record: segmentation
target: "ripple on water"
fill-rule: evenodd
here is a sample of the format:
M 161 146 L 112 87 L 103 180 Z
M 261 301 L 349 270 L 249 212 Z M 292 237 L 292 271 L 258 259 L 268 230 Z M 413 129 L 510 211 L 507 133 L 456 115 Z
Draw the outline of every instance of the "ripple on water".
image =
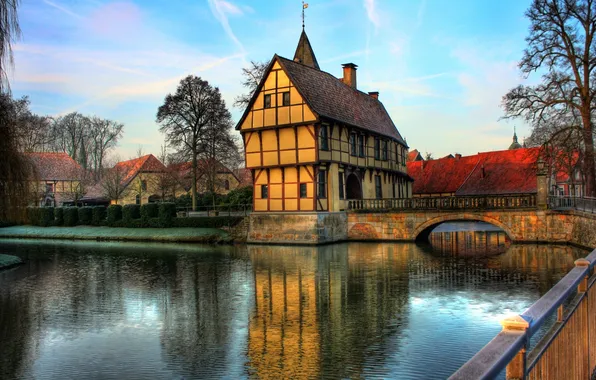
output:
M 521 311 L 548 290 L 564 274 L 582 252 L 569 247 L 543 246 L 508 246 L 505 254 L 472 256 L 433 251 L 411 244 L 382 244 L 354 243 L 320 247 L 207 247 L 183 245 L 0 241 L 0 250 L 26 259 L 25 265 L 0 275 L 0 379 L 25 378 L 48 379 L 79 378 L 98 379 L 283 378 L 446 378 L 494 336 L 499 330 L 498 320 L 509 313 Z M 486 235 L 475 234 L 475 238 L 487 242 Z

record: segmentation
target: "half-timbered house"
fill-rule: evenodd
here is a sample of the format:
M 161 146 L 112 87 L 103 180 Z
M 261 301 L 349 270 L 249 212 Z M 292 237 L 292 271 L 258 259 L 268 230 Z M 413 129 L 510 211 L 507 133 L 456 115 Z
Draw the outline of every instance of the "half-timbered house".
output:
M 252 171 L 254 191 L 254 212 L 332 212 L 346 209 L 348 199 L 367 199 L 406 198 L 411 196 L 411 178 L 407 175 L 406 162 L 408 147 L 378 97 L 378 92 L 365 93 L 357 89 L 356 64 L 348 63 L 343 65 L 343 78 L 338 78 L 321 70 L 306 34 L 303 29 L 293 60 L 274 55 L 255 93 L 237 126 L 244 140 L 246 167 Z

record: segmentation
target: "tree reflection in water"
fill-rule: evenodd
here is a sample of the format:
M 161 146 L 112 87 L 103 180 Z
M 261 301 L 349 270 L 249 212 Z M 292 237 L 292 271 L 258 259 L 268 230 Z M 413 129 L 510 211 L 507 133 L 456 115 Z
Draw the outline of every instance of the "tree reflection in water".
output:
M 585 252 L 566 246 L 510 245 L 505 253 L 455 254 L 399 243 L 349 243 L 315 247 L 280 247 L 266 246 L 204 247 L 192 245 L 0 241 L 0 251 L 25 257 L 27 264 L 0 274 L 0 378 L 212 378 L 349 377 L 446 378 L 499 331 L 498 319 L 508 313 L 521 311 L 545 293 Z M 495 243 L 493 238 L 479 235 L 480 246 Z

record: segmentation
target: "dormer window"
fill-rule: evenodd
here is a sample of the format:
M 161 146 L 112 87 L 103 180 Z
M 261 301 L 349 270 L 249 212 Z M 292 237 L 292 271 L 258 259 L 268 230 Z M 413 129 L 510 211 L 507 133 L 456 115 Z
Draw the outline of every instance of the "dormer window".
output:
M 285 106 L 289 106 L 290 104 L 290 92 L 283 92 L 282 95 L 282 105 Z
M 264 96 L 264 108 L 271 108 L 271 94 L 267 94 L 265 95 Z

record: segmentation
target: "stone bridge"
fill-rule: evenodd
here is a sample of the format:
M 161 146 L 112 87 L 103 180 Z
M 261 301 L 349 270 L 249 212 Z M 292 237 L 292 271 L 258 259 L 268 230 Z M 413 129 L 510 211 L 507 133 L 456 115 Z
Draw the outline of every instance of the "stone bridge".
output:
M 453 221 L 480 221 L 489 223 L 502 229 L 513 242 L 534 242 L 567 243 L 572 242 L 589 247 L 593 247 L 596 240 L 596 221 L 594 216 L 574 211 L 562 211 L 527 209 L 508 209 L 506 210 L 476 210 L 472 211 L 456 210 L 452 211 L 444 210 L 401 210 L 397 212 L 348 212 L 347 225 L 347 235 L 349 240 L 413 241 L 423 239 L 427 239 L 432 229 L 444 222 Z

